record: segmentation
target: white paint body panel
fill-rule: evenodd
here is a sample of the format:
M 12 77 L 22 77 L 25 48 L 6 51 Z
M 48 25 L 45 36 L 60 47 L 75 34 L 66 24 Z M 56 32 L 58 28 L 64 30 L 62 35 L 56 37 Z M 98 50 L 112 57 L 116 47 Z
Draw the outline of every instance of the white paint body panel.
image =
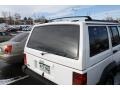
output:
M 111 62 L 115 61 L 119 62 L 120 60 L 120 52 L 116 53 L 116 55 L 114 57 L 118 58 L 114 60 L 113 57 L 112 49 L 111 44 L 110 35 L 108 35 L 109 37 L 109 49 L 99 54 L 94 56 L 95 57 L 90 57 L 89 54 L 90 54 L 89 47 L 89 43 L 88 28 L 88 24 L 87 26 L 86 22 L 59 22 L 57 23 L 50 23 L 44 24 L 42 25 L 47 25 L 64 24 L 75 24 L 80 25 L 80 36 L 79 53 L 79 60 L 76 60 L 60 56 L 52 54 L 47 54 L 43 56 L 41 54 L 42 51 L 35 50 L 27 47 L 27 43 L 26 44 L 25 46 L 24 53 L 25 53 L 27 58 L 28 68 L 29 68 L 33 71 L 39 74 L 40 75 L 42 75 L 43 71 L 42 72 L 39 68 L 35 68 L 34 65 L 35 65 L 34 61 L 36 60 L 38 63 L 40 60 L 44 61 L 45 64 L 50 66 L 51 68 L 51 73 L 49 74 L 45 73 L 44 77 L 51 81 L 56 83 L 59 84 L 66 84 L 64 85 L 72 84 L 72 79 L 73 72 L 77 72 L 78 73 L 83 74 L 87 73 L 87 84 L 91 85 L 92 84 L 97 84 L 99 81 L 103 71 Z M 103 23 L 93 22 L 95 23 L 101 24 L 104 25 L 109 23 Z M 32 30 L 29 36 L 27 41 L 28 42 L 29 39 L 31 35 L 33 30 Z M 99 26 L 97 25 L 91 24 L 91 26 Z M 36 25 L 39 26 L 43 26 L 41 25 Z M 88 22 L 91 23 L 93 23 L 92 22 Z M 34 25 L 33 29 L 35 27 Z M 38 66 L 40 65 L 38 64 L 37 64 Z

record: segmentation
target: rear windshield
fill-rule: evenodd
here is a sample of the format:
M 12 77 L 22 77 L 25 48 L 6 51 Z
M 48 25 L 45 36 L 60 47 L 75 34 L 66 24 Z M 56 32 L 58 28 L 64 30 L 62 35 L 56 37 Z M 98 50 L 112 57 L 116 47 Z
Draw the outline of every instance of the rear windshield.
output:
M 51 53 L 62 56 L 74 59 L 78 59 L 78 55 L 79 41 L 79 25 L 49 25 L 45 26 L 35 27 L 32 33 L 28 42 L 27 47 L 38 50 L 46 52 Z
M 29 33 L 21 33 L 17 35 L 10 40 L 11 41 L 16 42 L 20 42 L 27 38 L 27 37 Z

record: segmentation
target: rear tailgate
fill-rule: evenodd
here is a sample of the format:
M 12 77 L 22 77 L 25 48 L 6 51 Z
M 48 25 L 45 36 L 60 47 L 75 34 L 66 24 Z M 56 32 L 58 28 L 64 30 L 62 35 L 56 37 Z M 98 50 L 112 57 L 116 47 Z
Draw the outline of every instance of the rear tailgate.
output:
M 60 56 L 49 54 L 44 56 L 40 55 L 35 54 L 37 55 L 35 55 L 25 52 L 27 57 L 27 64 L 28 68 L 29 68 L 37 73 L 42 76 L 43 76 L 49 80 L 52 81 L 57 84 L 72 84 L 72 76 L 73 72 L 83 73 L 79 71 L 78 68 L 80 69 L 80 65 L 79 64 L 81 63 L 77 63 L 80 61 L 70 60 L 68 58 L 68 60 L 64 58 L 64 61 L 62 57 L 60 59 Z M 48 59 L 49 56 L 49 61 Z M 54 56 L 54 60 L 53 58 Z M 43 74 L 44 72 L 44 76 Z
M 82 47 L 84 46 L 80 45 L 80 36 L 82 37 L 82 32 L 79 36 L 80 32 L 80 28 L 78 24 L 67 24 L 69 23 L 63 24 L 63 23 L 61 24 L 55 24 L 39 26 L 35 27 L 34 29 L 28 38 L 30 38 L 29 39 L 26 44 L 24 51 L 26 55 L 27 59 L 27 63 L 29 68 L 37 73 L 54 82 L 57 84 L 72 84 L 72 80 L 73 72 L 76 72 L 82 74 L 84 73 L 81 71 L 85 69 L 85 60 L 83 60 L 83 56 L 85 59 L 85 57 L 82 52 L 84 51 Z M 42 53 L 45 53 L 43 56 Z

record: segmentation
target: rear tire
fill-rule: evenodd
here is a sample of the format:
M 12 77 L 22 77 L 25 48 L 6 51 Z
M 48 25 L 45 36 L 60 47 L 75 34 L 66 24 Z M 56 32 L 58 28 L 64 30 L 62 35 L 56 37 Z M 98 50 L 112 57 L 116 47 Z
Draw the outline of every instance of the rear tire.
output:
M 110 72 L 108 76 L 107 77 L 105 84 L 106 85 L 120 85 L 120 72 L 116 72 L 115 74 L 111 72 Z
M 115 76 L 114 77 L 114 85 L 120 85 L 120 72 L 117 72 Z
M 114 74 L 111 72 L 110 72 L 107 77 L 105 83 L 105 85 L 114 85 Z

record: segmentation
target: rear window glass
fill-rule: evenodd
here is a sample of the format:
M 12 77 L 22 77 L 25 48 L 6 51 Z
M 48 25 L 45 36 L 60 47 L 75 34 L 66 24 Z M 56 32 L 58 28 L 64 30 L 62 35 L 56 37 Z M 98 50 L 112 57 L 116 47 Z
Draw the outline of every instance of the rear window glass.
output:
M 31 48 L 42 51 L 46 52 L 51 53 L 62 56 L 74 59 L 78 59 L 78 53 L 79 47 L 78 49 L 79 43 L 79 25 L 49 25 L 45 26 L 35 27 L 31 35 L 27 45 L 30 49 Z
M 17 35 L 10 40 L 10 41 L 19 42 L 20 42 L 26 39 L 28 35 L 28 33 L 21 33 Z

